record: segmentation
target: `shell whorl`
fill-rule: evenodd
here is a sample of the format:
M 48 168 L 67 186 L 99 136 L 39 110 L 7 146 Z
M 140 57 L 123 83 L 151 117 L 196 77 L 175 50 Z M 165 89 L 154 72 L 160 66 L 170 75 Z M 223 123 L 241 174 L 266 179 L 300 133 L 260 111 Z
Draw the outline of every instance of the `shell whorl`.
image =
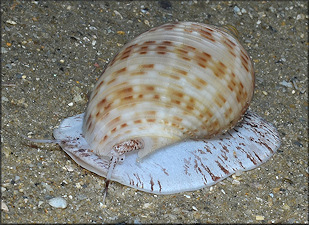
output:
M 128 140 L 138 139 L 143 142 L 144 148 L 139 151 L 139 156 L 143 157 L 156 149 L 187 138 L 202 138 L 209 137 L 227 130 L 236 124 L 246 110 L 253 94 L 254 84 L 254 73 L 252 64 L 248 55 L 237 39 L 228 33 L 214 26 L 191 22 L 179 22 L 181 23 L 166 24 L 152 29 L 142 34 L 124 46 L 118 54 L 110 63 L 96 85 L 90 97 L 83 124 L 83 135 L 94 152 L 102 156 L 108 156 L 113 146 Z

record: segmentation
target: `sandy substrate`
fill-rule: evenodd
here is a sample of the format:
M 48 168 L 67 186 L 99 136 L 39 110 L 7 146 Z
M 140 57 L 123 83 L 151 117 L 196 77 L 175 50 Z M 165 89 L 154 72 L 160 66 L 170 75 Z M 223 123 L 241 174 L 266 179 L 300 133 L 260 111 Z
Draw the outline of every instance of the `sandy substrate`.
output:
M 3 1 L 1 7 L 1 29 L 2 33 L 1 52 L 2 73 L 1 100 L 2 105 L 1 136 L 1 182 L 2 204 L 1 223 L 195 223 L 308 223 L 308 132 L 308 88 L 307 70 L 308 28 L 307 1 L 254 2 L 186 1 L 182 2 L 156 1 L 147 2 L 139 1 L 92 1 L 78 2 L 49 1 L 45 2 L 29 1 Z M 255 66 L 256 80 L 255 95 L 250 107 L 254 111 L 276 126 L 282 138 L 282 145 L 276 154 L 266 163 L 259 168 L 245 173 L 235 179 L 231 177 L 214 186 L 191 192 L 163 196 L 144 193 L 117 183 L 111 183 L 106 208 L 102 203 L 102 190 L 104 186 L 104 179 L 78 166 L 56 145 L 40 145 L 35 146 L 21 138 L 19 134 L 27 134 L 37 138 L 52 138 L 52 131 L 64 118 L 83 112 L 92 89 L 106 65 L 123 45 L 141 33 L 155 26 L 172 21 L 194 21 L 218 25 L 231 24 L 237 28 L 240 34 L 240 39 L 251 56 Z M 67 205 L 64 209 L 52 207 L 48 201 L 55 197 L 61 197 L 66 200 Z

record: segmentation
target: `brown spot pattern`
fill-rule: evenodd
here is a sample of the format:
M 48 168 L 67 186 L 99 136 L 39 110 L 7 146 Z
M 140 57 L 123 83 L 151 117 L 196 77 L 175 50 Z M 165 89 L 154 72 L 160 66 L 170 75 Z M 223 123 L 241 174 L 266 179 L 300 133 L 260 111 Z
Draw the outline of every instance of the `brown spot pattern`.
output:
M 153 96 L 153 99 L 159 100 L 160 99 L 160 95 L 157 94 Z
M 145 85 L 145 89 L 149 91 L 154 91 L 155 89 L 155 87 L 151 85 Z
M 149 45 L 154 44 L 157 42 L 155 41 L 148 41 L 144 42 L 145 45 Z
M 128 126 L 127 123 L 123 123 L 125 124 L 121 124 L 121 128 L 127 127 Z
M 178 122 L 181 122 L 183 119 L 180 118 L 176 116 L 175 116 L 172 118 Z
M 131 76 L 144 75 L 145 73 L 145 71 L 135 71 L 130 73 Z
M 128 88 L 123 89 L 119 91 L 119 94 L 124 94 L 122 93 L 127 94 L 131 94 L 133 92 L 133 88 L 132 87 L 128 87 Z
M 143 64 L 139 66 L 141 67 L 139 68 L 146 69 L 153 69 L 154 68 L 154 64 Z
M 112 103 L 110 103 L 104 107 L 104 110 L 107 110 L 111 107 Z
M 199 83 L 205 87 L 207 84 L 207 82 L 206 81 L 202 79 L 197 77 L 198 78 L 196 78 L 198 83 Z
M 186 76 L 188 73 L 188 72 L 181 69 L 176 68 L 172 68 L 172 72 L 173 71 L 182 75 Z
M 126 96 L 122 99 L 125 100 L 132 100 L 133 98 L 133 96 Z
M 106 98 L 103 98 L 97 105 L 98 110 L 99 109 L 103 107 L 102 106 L 106 103 Z
M 161 43 L 165 46 L 173 46 L 173 42 L 169 41 L 164 41 Z
M 126 72 L 127 68 L 125 67 L 121 69 L 120 69 L 114 73 L 117 75 L 120 75 L 118 74 L 122 73 Z
M 111 79 L 111 80 L 107 82 L 107 85 L 109 85 L 115 81 L 117 79 L 115 78 Z
M 177 28 L 177 24 L 173 24 L 175 23 L 171 24 L 162 25 L 160 28 L 167 30 L 173 30 L 176 26 Z
M 104 80 L 103 80 L 96 86 L 95 90 L 96 90 L 100 89 L 103 84 L 104 84 Z
M 229 107 L 225 112 L 224 114 L 225 118 L 229 118 L 229 117 L 232 113 L 233 111 L 231 107 Z

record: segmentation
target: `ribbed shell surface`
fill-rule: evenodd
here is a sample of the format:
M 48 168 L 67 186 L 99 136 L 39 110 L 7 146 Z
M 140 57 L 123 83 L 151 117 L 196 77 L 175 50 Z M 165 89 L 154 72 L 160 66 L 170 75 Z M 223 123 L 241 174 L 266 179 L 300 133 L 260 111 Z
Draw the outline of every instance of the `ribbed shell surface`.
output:
M 156 149 L 189 138 L 202 138 L 209 137 L 222 132 L 234 126 L 245 112 L 252 97 L 254 88 L 254 73 L 252 64 L 248 55 L 237 39 L 228 33 L 214 26 L 190 22 L 179 22 L 181 23 L 166 24 L 152 29 L 140 35 L 124 46 L 118 54 L 110 63 L 98 81 L 90 97 L 83 124 L 83 135 L 94 152 L 102 156 L 110 156 L 110 152 L 113 146 L 124 141 L 138 139 L 144 144 L 144 148 L 139 151 L 139 157 L 143 157 Z

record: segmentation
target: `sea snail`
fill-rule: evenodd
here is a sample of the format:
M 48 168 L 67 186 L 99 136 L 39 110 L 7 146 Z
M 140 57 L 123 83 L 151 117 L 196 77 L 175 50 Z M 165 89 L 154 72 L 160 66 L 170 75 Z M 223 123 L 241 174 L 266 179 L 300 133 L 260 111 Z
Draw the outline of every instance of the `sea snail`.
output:
M 236 172 L 253 169 L 269 159 L 280 146 L 280 139 L 276 128 L 255 114 L 246 111 L 254 93 L 254 69 L 248 54 L 236 38 L 225 29 L 214 26 L 193 22 L 175 22 L 153 28 L 137 37 L 123 47 L 116 57 L 111 61 L 96 84 L 92 93 L 85 113 L 65 119 L 54 132 L 55 140 L 31 140 L 41 142 L 58 143 L 67 154 L 81 166 L 101 176 L 106 177 L 106 186 L 112 180 L 143 191 L 159 194 L 168 194 L 196 190 L 214 184 Z

